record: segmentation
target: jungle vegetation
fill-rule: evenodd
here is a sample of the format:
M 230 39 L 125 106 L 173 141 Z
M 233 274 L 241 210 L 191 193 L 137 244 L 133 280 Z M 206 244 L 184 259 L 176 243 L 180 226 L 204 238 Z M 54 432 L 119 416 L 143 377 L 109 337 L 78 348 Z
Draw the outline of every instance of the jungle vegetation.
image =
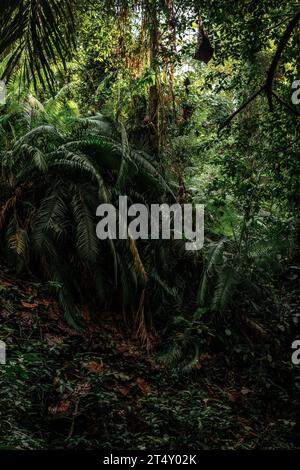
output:
M 9 362 L 0 369 L 0 448 L 44 449 L 63 448 L 174 448 L 211 449 L 300 448 L 300 433 L 297 404 L 300 384 L 300 370 L 291 363 L 291 343 L 296 339 L 299 320 L 300 164 L 299 106 L 292 101 L 296 80 L 300 79 L 300 5 L 290 0 L 93 0 L 2 0 L 0 7 L 0 75 L 7 92 L 0 105 L 0 339 L 7 343 Z M 96 235 L 96 207 L 103 202 L 116 205 L 120 195 L 126 195 L 130 203 L 205 204 L 205 242 L 202 251 L 186 252 L 184 240 L 99 240 Z

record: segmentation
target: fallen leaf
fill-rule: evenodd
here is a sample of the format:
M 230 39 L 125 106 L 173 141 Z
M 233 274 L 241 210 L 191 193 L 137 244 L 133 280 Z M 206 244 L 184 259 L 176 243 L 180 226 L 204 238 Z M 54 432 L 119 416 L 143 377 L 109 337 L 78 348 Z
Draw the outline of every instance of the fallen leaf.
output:
M 38 307 L 38 304 L 36 303 L 29 303 L 22 301 L 21 300 L 21 304 L 24 308 L 33 309 Z
M 50 307 L 48 311 L 49 317 L 49 318 L 53 320 L 57 320 L 59 317 L 59 312 L 57 306 L 50 305 Z
M 62 413 L 68 411 L 71 405 L 71 401 L 69 400 L 65 400 L 67 401 L 63 401 L 57 405 L 53 406 L 49 406 L 48 410 L 50 414 L 56 415 L 54 414 Z
M 244 386 L 241 390 L 241 394 L 243 395 L 247 395 L 248 394 L 253 392 L 249 389 L 245 387 Z
M 64 341 L 64 337 L 60 336 L 53 335 L 47 334 L 46 333 L 45 338 L 49 346 L 53 346 L 55 345 L 62 344 Z
M 124 387 L 117 387 L 116 390 L 116 392 L 121 394 L 122 396 L 126 396 L 128 395 L 130 390 L 128 389 L 130 388 Z
M 142 378 L 137 378 L 136 383 L 140 389 L 143 393 L 144 395 L 148 395 L 151 391 L 151 386 Z
M 99 363 L 95 361 L 91 361 L 91 362 L 83 364 L 83 366 L 91 372 L 95 373 L 99 373 L 103 372 L 104 368 L 103 362 Z
M 88 322 L 91 320 L 91 316 L 88 306 L 84 305 L 82 307 L 82 312 L 84 320 Z
M 229 401 L 231 402 L 235 402 L 237 399 L 237 392 L 235 388 L 233 387 L 227 387 L 229 388 L 225 389 L 225 392 Z
M 91 384 L 87 383 L 78 383 L 75 387 L 74 391 L 75 395 L 85 396 L 86 395 L 91 391 Z

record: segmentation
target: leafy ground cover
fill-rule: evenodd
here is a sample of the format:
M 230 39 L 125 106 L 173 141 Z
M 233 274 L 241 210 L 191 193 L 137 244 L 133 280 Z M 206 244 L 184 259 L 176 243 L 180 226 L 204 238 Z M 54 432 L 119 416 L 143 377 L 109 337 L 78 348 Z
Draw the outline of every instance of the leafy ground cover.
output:
M 7 343 L 8 363 L 0 369 L 0 410 L 1 448 L 39 449 L 68 448 L 95 449 L 103 448 L 122 449 L 167 448 L 214 449 L 297 448 L 300 444 L 300 430 L 297 421 L 297 375 L 290 361 L 290 327 L 287 318 L 297 321 L 298 294 L 296 282 L 293 294 L 287 295 L 283 286 L 280 292 L 282 308 L 277 319 L 273 318 L 273 324 L 252 323 L 239 334 L 239 342 L 229 320 L 223 334 L 216 337 L 213 327 L 205 325 L 203 320 L 184 327 L 178 327 L 172 345 L 165 346 L 163 338 L 157 337 L 156 345 L 151 352 L 144 351 L 130 329 L 125 330 L 122 317 L 103 313 L 99 322 L 91 321 L 87 307 L 80 310 L 88 323 L 83 331 L 74 330 L 66 324 L 56 302 L 52 298 L 47 285 L 42 285 L 33 279 L 16 279 L 3 264 L 0 279 L 1 299 L 1 336 Z M 197 362 L 189 373 L 182 367 L 172 367 L 169 360 L 175 344 L 179 345 L 183 336 L 196 331 L 207 347 L 198 353 Z

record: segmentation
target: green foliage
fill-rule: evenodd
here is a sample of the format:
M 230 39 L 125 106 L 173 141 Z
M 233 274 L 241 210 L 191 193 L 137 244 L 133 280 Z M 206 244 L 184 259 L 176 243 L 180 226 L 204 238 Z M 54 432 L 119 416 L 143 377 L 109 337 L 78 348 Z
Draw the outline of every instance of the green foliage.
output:
M 78 309 L 75 304 L 84 302 L 91 290 L 97 294 L 90 299 L 94 309 L 98 303 L 124 310 L 129 314 L 137 309 L 144 284 L 144 271 L 150 279 L 149 286 L 157 292 L 151 298 L 151 305 L 159 303 L 162 296 L 172 301 L 181 299 L 179 292 L 167 287 L 173 266 L 168 266 L 167 257 L 176 250 L 179 243 L 170 244 L 158 242 L 144 246 L 141 260 L 137 249 L 133 250 L 128 241 L 114 241 L 100 242 L 96 236 L 96 209 L 101 202 L 110 202 L 117 207 L 119 195 L 128 195 L 130 203 L 142 201 L 151 203 L 154 197 L 174 197 L 171 189 L 150 156 L 130 147 L 124 126 L 120 126 L 120 137 L 117 128 L 110 120 L 100 115 L 88 118 L 77 118 L 76 113 L 66 119 L 53 98 L 44 105 L 40 104 L 31 96 L 23 98 L 23 107 L 19 104 L 16 112 L 10 112 L 16 106 L 11 95 L 7 104 L 7 113 L 2 121 L 5 150 L 1 152 L 2 185 L 7 195 L 3 198 L 1 214 L 2 250 L 18 270 L 32 269 L 54 284 L 67 319 L 73 325 L 80 323 Z M 162 268 L 154 268 L 153 260 L 159 253 Z M 174 259 L 174 265 L 186 255 L 182 249 Z M 121 306 L 113 302 L 112 291 L 121 298 Z M 30 116 L 30 121 L 24 120 L 24 109 Z M 60 102 L 64 94 L 58 93 L 56 100 Z M 10 141 L 6 140 L 8 132 L 12 133 Z M 183 284 L 183 279 L 177 282 Z
M 32 275 L 45 282 L 59 302 L 69 326 L 64 325 L 56 306 L 44 309 L 44 302 L 15 302 L 16 287 L 7 290 L 7 281 L 0 285 L 1 313 L 0 337 L 8 341 L 11 356 L 8 366 L 0 370 L 0 448 L 177 448 L 289 448 L 299 445 L 293 409 L 297 387 L 286 346 L 295 335 L 293 325 L 298 323 L 300 166 L 299 111 L 291 102 L 291 85 L 299 76 L 299 5 L 286 0 L 228 2 L 224 0 L 125 1 L 53 0 L 3 0 L 0 9 L 0 76 L 6 79 L 8 101 L 0 107 L 0 253 L 23 281 Z M 187 253 L 181 240 L 121 240 L 100 242 L 96 236 L 96 207 L 104 201 L 117 206 L 119 195 L 127 195 L 129 203 L 191 202 L 205 204 L 205 247 L 198 254 Z M 111 336 L 117 325 L 100 324 L 105 313 L 122 324 L 122 342 L 128 331 L 134 332 L 149 349 L 156 341 L 161 355 L 159 364 L 129 343 L 122 356 L 119 336 Z M 194 59 L 202 28 L 214 48 L 214 57 L 207 65 Z M 41 335 L 58 324 L 51 338 Z M 22 310 L 34 309 L 34 319 Z
M 59 317 L 59 311 L 44 285 L 28 282 L 11 289 L 8 284 L 14 281 L 4 266 L 1 275 L 0 285 L 2 300 L 0 336 L 7 344 L 7 365 L 0 368 L 0 431 L 2 448 L 19 449 L 146 449 L 175 449 L 181 447 L 189 449 L 254 449 L 295 448 L 298 434 L 292 408 L 298 404 L 293 381 L 293 373 L 288 350 L 282 357 L 282 350 L 267 337 L 252 350 L 234 327 L 230 336 L 205 327 L 203 321 L 208 319 L 204 310 L 199 311 L 191 321 L 178 317 L 174 325 L 180 344 L 184 346 L 183 336 L 177 334 L 184 330 L 185 342 L 198 339 L 198 349 L 193 368 L 188 364 L 189 350 L 182 347 L 182 354 L 169 359 L 168 366 L 140 349 L 139 344 L 128 336 L 125 331 L 120 335 L 112 318 L 107 317 L 101 322 L 81 332 L 72 330 Z M 282 311 L 283 315 L 272 319 L 271 331 L 278 331 L 277 339 L 285 341 L 282 329 L 290 320 L 290 312 Z M 208 338 L 223 342 L 221 349 L 216 343 L 209 344 Z M 270 407 L 266 412 L 265 404 L 267 399 Z M 180 370 L 177 365 L 188 366 Z
M 73 1 L 68 1 L 63 4 L 56 0 L 27 0 L 22 2 L 9 0 L 2 2 L 0 13 L 0 27 L 1 31 L 0 56 L 9 51 L 10 57 L 6 64 L 3 76 L 9 79 L 21 62 L 23 67 L 22 74 L 28 83 L 32 82 L 37 90 L 38 84 L 43 86 L 47 85 L 53 88 L 54 76 L 51 65 L 65 64 L 66 57 L 74 43 L 73 34 L 74 30 Z

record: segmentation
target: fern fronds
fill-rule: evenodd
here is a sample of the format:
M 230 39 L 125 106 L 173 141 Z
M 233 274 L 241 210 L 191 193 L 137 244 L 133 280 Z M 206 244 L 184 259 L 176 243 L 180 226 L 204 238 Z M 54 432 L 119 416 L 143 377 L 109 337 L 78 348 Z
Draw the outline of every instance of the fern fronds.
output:
M 74 217 L 76 225 L 76 244 L 79 255 L 83 261 L 87 261 L 88 263 L 93 264 L 97 262 L 99 241 L 96 236 L 95 225 L 93 218 L 90 212 L 88 207 L 85 202 L 84 195 L 82 192 L 78 192 L 73 196 L 71 204 Z
M 19 256 L 24 259 L 26 259 L 28 252 L 28 235 L 27 231 L 19 227 L 18 227 L 14 235 L 12 235 L 9 239 L 9 248 L 15 253 Z
M 237 282 L 236 272 L 233 267 L 225 265 L 218 274 L 217 283 L 216 287 L 215 287 L 212 305 L 213 310 L 218 311 L 222 311 L 226 308 L 234 293 L 234 287 Z

